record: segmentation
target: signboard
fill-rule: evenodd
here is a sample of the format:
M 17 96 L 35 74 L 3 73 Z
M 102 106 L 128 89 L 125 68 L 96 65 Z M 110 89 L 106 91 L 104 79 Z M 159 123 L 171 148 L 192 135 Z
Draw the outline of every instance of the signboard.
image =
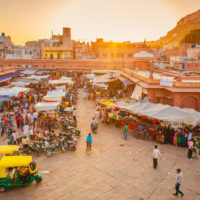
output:
M 135 87 L 133 92 L 131 96 L 132 99 L 139 100 L 139 97 L 141 100 L 142 96 L 142 87 L 137 84 Z
M 173 85 L 174 78 L 172 77 L 162 77 L 160 80 L 160 85 L 165 86 L 172 87 Z

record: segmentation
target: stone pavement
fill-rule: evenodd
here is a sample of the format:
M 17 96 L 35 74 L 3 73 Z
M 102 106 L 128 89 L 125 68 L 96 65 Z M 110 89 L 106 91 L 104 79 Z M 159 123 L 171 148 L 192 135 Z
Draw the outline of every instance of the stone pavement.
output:
M 91 153 L 87 154 L 85 140 L 87 135 L 90 130 L 90 122 L 95 112 L 95 107 L 94 103 L 83 99 L 83 90 L 79 90 L 79 100 L 77 106 L 77 113 L 78 125 L 81 130 L 82 137 L 79 140 L 78 149 L 74 152 L 58 153 L 49 158 L 44 155 L 38 157 L 34 156 L 39 168 L 40 172 L 49 171 L 49 173 L 43 173 L 43 182 L 38 185 L 34 183 L 27 187 L 12 189 L 0 195 L 0 199 L 7 200 L 30 200 L 34 199 L 41 200 L 132 200 L 172 200 L 177 198 L 173 197 L 174 188 L 176 173 L 176 168 L 182 168 L 183 172 L 183 184 L 181 188 L 185 195 L 183 199 L 192 200 L 200 200 L 200 160 L 187 160 L 187 149 L 178 148 L 171 145 L 158 145 L 163 158 L 159 162 L 159 166 L 157 170 L 152 169 L 152 153 L 155 143 L 133 138 L 132 136 L 129 136 L 128 141 L 124 141 L 122 135 L 122 130 L 113 127 L 100 124 L 97 135 L 93 135 L 93 148 Z

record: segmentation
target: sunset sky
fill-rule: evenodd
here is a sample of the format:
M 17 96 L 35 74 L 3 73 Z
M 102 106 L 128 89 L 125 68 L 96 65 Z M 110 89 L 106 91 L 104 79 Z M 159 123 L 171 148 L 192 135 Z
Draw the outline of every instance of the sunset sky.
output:
M 119 41 L 143 41 L 144 39 L 151 40 L 157 39 L 165 34 L 176 25 L 177 21 L 184 16 L 197 10 L 200 9 L 200 0 L 0 0 L 0 32 L 5 32 L 6 34 L 11 36 L 13 42 L 17 44 L 23 44 L 27 41 L 48 38 L 51 36 L 51 30 L 55 34 L 62 33 L 62 28 L 63 26 L 72 28 L 72 39 L 78 39 L 88 41 L 93 41 L 100 37 L 104 38 L 107 42 L 108 40 Z

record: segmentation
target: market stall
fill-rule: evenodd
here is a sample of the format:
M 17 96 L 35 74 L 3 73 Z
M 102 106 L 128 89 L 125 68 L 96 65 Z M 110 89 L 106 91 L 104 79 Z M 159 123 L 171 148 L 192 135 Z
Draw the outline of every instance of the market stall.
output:
M 49 103 L 45 102 L 40 102 L 36 104 L 35 107 L 37 112 L 44 111 L 53 111 L 57 110 L 60 103 L 58 102 Z

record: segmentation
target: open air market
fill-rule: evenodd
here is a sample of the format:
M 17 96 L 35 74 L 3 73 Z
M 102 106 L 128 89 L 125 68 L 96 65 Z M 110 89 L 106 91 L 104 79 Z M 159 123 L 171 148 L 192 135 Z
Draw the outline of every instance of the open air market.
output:
M 5 0 L 0 1 L 0 73 L 0 200 L 174 200 L 178 199 L 193 200 L 200 200 L 200 8 L 200 0 L 183 0 L 179 1 L 167 0 L 61 0 L 57 1 L 49 0 Z
M 0 167 L 9 157 L 7 177 L 10 178 L 5 187 L 0 187 L 2 191 L 17 186 L 21 186 L 31 184 L 35 179 L 38 184 L 43 180 L 42 176 L 38 171 L 37 165 L 30 155 L 37 158 L 41 157 L 43 153 L 47 157 L 51 157 L 55 158 L 61 152 L 66 154 L 71 151 L 76 151 L 82 132 L 81 128 L 77 128 L 77 106 L 78 98 L 81 98 L 83 102 L 91 102 L 95 107 L 93 115 L 91 119 L 91 133 L 95 135 L 99 133 L 98 126 L 107 126 L 119 129 L 123 132 L 123 136 L 125 140 L 132 138 L 165 145 L 168 144 L 183 148 L 188 149 L 188 159 L 198 159 L 200 156 L 199 152 L 200 146 L 200 113 L 192 109 L 153 103 L 149 102 L 147 97 L 138 88 L 135 83 L 122 76 L 119 71 L 96 73 L 86 73 L 83 71 L 41 71 L 28 68 L 18 70 L 15 77 L 11 77 L 0 90 L 1 108 L 1 138 L 0 155 L 1 153 Z M 25 167 L 20 163 L 30 163 L 32 172 Z M 19 168 L 12 168 L 12 162 L 19 162 Z M 86 152 L 92 151 L 90 145 L 86 148 Z M 22 161 L 18 160 L 22 156 Z M 192 145 L 192 152 L 190 147 Z

